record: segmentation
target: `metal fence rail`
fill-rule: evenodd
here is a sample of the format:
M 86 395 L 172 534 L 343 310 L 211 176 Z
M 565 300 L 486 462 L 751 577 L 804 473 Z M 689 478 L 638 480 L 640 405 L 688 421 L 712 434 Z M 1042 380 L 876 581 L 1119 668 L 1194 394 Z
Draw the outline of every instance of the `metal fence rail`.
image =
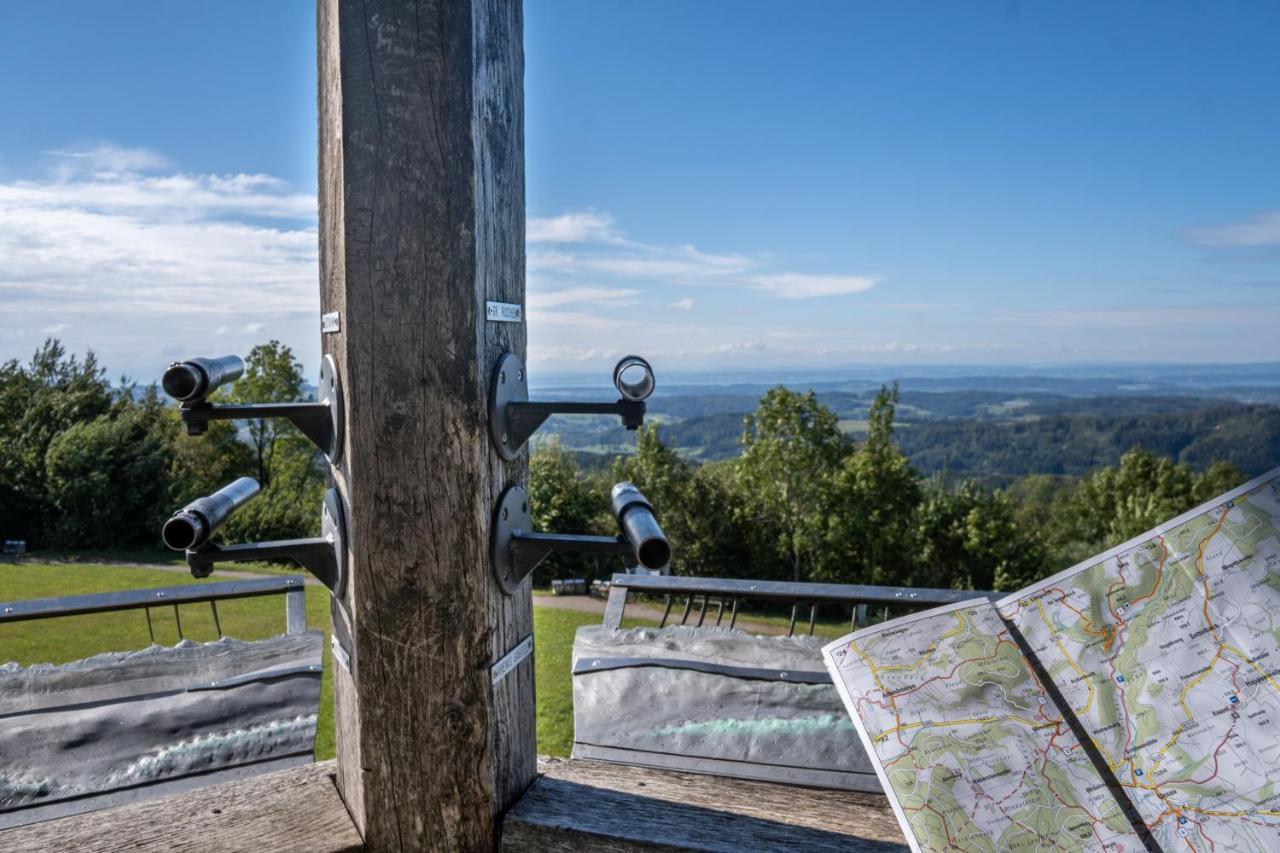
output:
M 808 583 L 652 575 L 620 574 L 613 575 L 604 620 L 605 627 L 620 628 L 629 592 L 665 596 L 665 605 L 661 625 L 666 626 L 676 599 L 683 596 L 684 602 L 679 624 L 688 624 L 696 601 L 698 605 L 696 626 L 703 626 L 712 605 L 716 608 L 715 627 L 721 626 L 728 606 L 728 628 L 735 627 L 740 601 L 749 600 L 788 603 L 792 605 L 788 636 L 794 634 L 799 608 L 802 604 L 809 604 L 808 634 L 813 634 L 818 604 L 846 605 L 852 608 L 851 627 L 867 624 L 869 607 L 913 609 L 943 605 L 978 598 L 993 600 L 1000 597 L 999 593 L 986 591 L 933 589 L 843 584 Z
M 217 582 L 26 600 L 0 603 L 0 624 L 21 621 L 129 610 L 172 606 L 176 609 L 178 605 L 207 602 L 216 609 L 216 601 L 272 595 L 284 595 L 286 606 L 286 633 L 293 634 L 305 630 L 305 578 L 299 574 Z M 213 618 L 218 621 L 215 609 Z

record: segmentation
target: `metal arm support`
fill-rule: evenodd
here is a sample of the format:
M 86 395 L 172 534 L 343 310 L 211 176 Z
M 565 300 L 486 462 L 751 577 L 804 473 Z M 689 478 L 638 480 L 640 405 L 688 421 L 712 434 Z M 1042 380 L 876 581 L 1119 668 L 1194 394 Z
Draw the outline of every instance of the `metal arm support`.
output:
M 646 402 L 621 399 L 613 403 L 591 403 L 568 401 L 540 402 L 514 401 L 506 404 L 506 418 L 509 429 L 509 445 L 515 447 L 523 446 L 538 428 L 553 414 L 582 414 L 617 415 L 621 417 L 624 427 L 629 430 L 636 430 L 642 425 L 646 409 Z
M 669 564 L 671 549 L 644 496 L 630 483 L 620 483 L 613 488 L 615 512 L 622 532 L 617 537 L 534 532 L 527 494 L 520 486 L 510 486 L 500 498 L 491 527 L 490 556 L 496 578 L 505 592 L 513 593 L 541 561 L 554 552 L 614 554 L 624 557 L 628 567 L 642 566 L 655 571 Z
M 216 563 L 285 559 L 290 559 L 309 571 L 332 591 L 336 588 L 339 578 L 338 563 L 334 551 L 334 543 L 327 538 L 313 538 L 221 546 L 212 543 L 186 552 L 187 563 L 193 576 L 197 578 L 209 577 Z
M 206 433 L 209 421 L 278 418 L 288 419 L 321 450 L 332 464 L 337 463 L 343 447 L 344 415 L 341 389 L 335 363 L 330 355 L 325 355 L 322 362 L 318 391 L 319 401 L 310 402 L 257 403 L 253 404 L 212 404 L 202 397 L 181 403 L 180 414 L 188 435 L 197 436 Z
M 614 383 L 622 397 L 615 402 L 598 403 L 570 401 L 529 402 L 527 375 L 522 362 L 514 353 L 505 353 L 499 358 L 491 378 L 489 393 L 489 422 L 492 441 L 504 459 L 513 460 L 537 429 L 553 414 L 591 414 L 620 416 L 625 429 L 634 430 L 642 425 L 646 411 L 645 399 L 653 390 L 652 368 L 638 356 L 627 356 L 615 369 Z M 644 379 L 639 385 L 625 381 L 620 372 L 623 368 L 646 371 Z
M 336 596 L 342 596 L 345 582 L 345 521 L 339 495 L 335 489 L 330 488 L 326 494 L 323 507 L 320 537 L 221 546 L 211 543 L 186 551 L 186 561 L 194 578 L 209 577 L 217 563 L 283 559 L 290 559 L 310 572 Z
M 209 420 L 239 420 L 277 418 L 286 418 L 308 437 L 321 450 L 327 453 L 333 443 L 334 433 L 330 407 L 327 402 L 302 402 L 216 405 L 203 400 L 181 404 L 180 415 L 189 435 L 203 435 L 207 430 Z
M 531 573 L 540 562 L 554 552 L 596 553 L 605 554 L 614 553 L 628 557 L 631 564 L 635 562 L 635 550 L 625 538 L 590 535 L 574 535 L 543 533 L 527 533 L 517 530 L 512 533 L 509 549 L 515 582 L 518 583 Z

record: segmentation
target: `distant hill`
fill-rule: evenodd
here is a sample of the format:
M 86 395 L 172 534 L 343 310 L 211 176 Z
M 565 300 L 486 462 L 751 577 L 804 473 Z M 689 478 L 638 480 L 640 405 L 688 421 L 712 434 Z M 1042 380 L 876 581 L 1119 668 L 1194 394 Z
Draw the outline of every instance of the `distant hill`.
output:
M 1142 414 L 1121 413 L 1114 416 L 1091 414 L 1058 414 L 1011 422 L 994 422 L 971 419 L 922 422 L 896 432 L 897 442 L 919 470 L 928 473 L 947 471 L 956 474 L 1018 476 L 1035 473 L 1080 474 L 1105 465 L 1114 465 L 1126 450 L 1137 445 L 1201 469 L 1216 459 L 1229 461 L 1247 475 L 1259 474 L 1280 464 L 1280 409 L 1268 406 L 1221 405 L 1189 411 Z
M 1201 469 L 1216 459 L 1228 460 L 1248 476 L 1280 465 L 1280 407 L 1171 395 L 1112 395 L 1085 397 L 1026 391 L 902 391 L 898 409 L 897 442 L 921 472 L 982 477 L 999 483 L 1032 473 L 1075 475 L 1116 463 L 1124 452 L 1137 444 Z M 738 455 L 745 414 L 753 409 L 758 398 L 738 393 L 672 396 L 656 399 L 649 410 L 665 441 L 692 460 L 709 462 Z M 553 418 L 548 433 L 558 434 L 564 447 L 575 451 L 584 467 L 596 468 L 634 447 L 634 437 L 610 418 Z M 819 391 L 818 398 L 841 418 L 842 427 L 856 438 L 864 423 L 873 392 Z

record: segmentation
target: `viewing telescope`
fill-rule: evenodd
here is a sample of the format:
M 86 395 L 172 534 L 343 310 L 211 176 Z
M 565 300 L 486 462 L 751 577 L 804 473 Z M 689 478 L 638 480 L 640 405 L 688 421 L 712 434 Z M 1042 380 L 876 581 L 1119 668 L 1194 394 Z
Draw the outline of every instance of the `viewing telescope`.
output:
M 613 371 L 613 382 L 620 396 L 617 401 L 601 403 L 575 401 L 529 402 L 527 376 L 522 360 L 513 353 L 507 352 L 499 358 L 491 378 L 489 392 L 489 422 L 491 438 L 496 448 L 505 459 L 512 460 L 536 430 L 553 414 L 590 414 L 619 415 L 626 430 L 634 430 L 642 425 L 646 409 L 645 401 L 655 390 L 656 382 L 652 366 L 643 358 L 636 355 L 626 356 L 617 363 Z
M 637 564 L 651 570 L 660 570 L 669 564 L 671 557 L 671 548 L 655 517 L 652 506 L 631 482 L 621 482 L 614 485 L 611 492 L 613 510 L 623 535 L 633 548 Z
M 170 548 L 176 550 L 186 550 L 204 545 L 218 528 L 227 521 L 233 512 L 259 494 L 260 488 L 256 481 L 248 477 L 242 477 L 208 496 L 199 498 L 185 506 L 166 521 L 162 529 L 163 542 Z
M 251 478 L 242 477 L 212 494 L 193 501 L 174 514 L 163 526 L 162 537 L 168 548 L 185 552 L 187 565 L 195 578 L 209 577 L 216 563 L 280 559 L 292 560 L 315 575 L 335 595 L 341 595 L 345 581 L 345 516 L 338 491 L 332 487 L 326 491 L 321 512 L 321 537 L 221 546 L 210 541 L 210 537 L 236 511 L 259 493 L 259 484 Z
M 612 507 L 621 532 L 617 537 L 533 532 L 527 494 L 519 485 L 508 488 L 499 501 L 491 533 L 491 559 L 499 583 L 506 592 L 512 593 L 541 561 L 554 552 L 572 552 L 622 555 L 630 568 L 638 567 L 653 572 L 665 572 L 671 560 L 672 549 L 654 514 L 652 506 L 633 484 L 621 481 L 612 488 Z
M 195 358 L 171 364 L 162 375 L 161 385 L 165 392 L 176 400 L 183 402 L 205 398 L 222 385 L 234 382 L 244 374 L 244 362 L 237 356 L 232 355 L 215 358 Z
M 214 358 L 194 358 L 171 364 L 163 375 L 161 384 L 167 394 L 181 403 L 180 414 L 189 436 L 204 435 L 210 421 L 286 417 L 322 451 L 332 464 L 337 464 L 343 445 L 344 415 L 340 385 L 335 362 L 330 354 L 323 357 L 316 401 L 237 404 L 213 404 L 206 399 L 216 388 L 242 377 L 245 363 L 235 355 Z

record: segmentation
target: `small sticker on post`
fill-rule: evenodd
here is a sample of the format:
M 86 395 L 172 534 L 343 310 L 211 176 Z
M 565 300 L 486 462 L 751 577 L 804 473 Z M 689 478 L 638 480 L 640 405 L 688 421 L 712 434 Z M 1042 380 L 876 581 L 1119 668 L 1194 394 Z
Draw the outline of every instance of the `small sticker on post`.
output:
M 523 322 L 523 310 L 521 305 L 510 303 L 486 301 L 486 320 L 496 322 Z
M 340 316 L 338 312 L 331 312 L 323 314 L 321 319 L 322 333 L 336 333 L 340 331 Z

